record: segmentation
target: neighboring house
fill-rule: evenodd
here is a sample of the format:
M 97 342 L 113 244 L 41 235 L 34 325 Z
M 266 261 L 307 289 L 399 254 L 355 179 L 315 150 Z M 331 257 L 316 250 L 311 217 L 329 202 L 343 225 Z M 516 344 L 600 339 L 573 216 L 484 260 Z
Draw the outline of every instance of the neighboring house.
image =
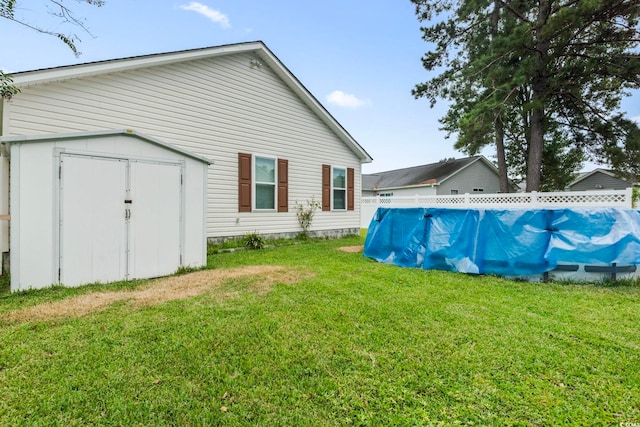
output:
M 617 190 L 629 188 L 634 186 L 634 183 L 628 181 L 617 177 L 613 171 L 605 169 L 598 168 L 589 172 L 581 173 L 575 181 L 568 185 L 567 190 L 572 191 L 601 190 Z
M 473 193 L 498 193 L 500 189 L 498 170 L 490 161 L 483 156 L 479 155 L 471 157 L 451 160 L 372 174 L 364 174 L 362 178 L 362 196 L 402 196 L 425 195 L 443 195 Z
M 264 235 L 294 236 L 301 231 L 296 214 L 296 205 L 314 198 L 322 203 L 322 208 L 314 217 L 310 232 L 322 235 L 340 235 L 359 232 L 361 165 L 373 159 L 261 41 L 206 48 L 118 59 L 16 73 L 12 77 L 20 92 L 11 99 L 0 102 L 1 136 L 33 136 L 131 129 L 137 133 L 212 161 L 208 176 L 206 234 L 209 240 L 221 240 L 254 232 Z M 6 209 L 7 181 L 1 182 L 5 196 L 0 205 Z M 3 238 L 7 250 L 5 228 Z

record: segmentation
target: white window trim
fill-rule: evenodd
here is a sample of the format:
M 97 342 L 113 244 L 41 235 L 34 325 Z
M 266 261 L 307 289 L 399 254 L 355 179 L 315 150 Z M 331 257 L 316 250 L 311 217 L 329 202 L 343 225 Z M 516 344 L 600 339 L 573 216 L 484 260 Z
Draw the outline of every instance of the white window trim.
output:
M 252 201 L 252 211 L 261 212 L 276 212 L 278 205 L 278 192 L 277 188 L 278 182 L 278 158 L 270 155 L 252 154 L 252 187 L 251 191 Z M 257 184 L 272 184 L 268 182 L 258 181 L 257 177 L 256 168 L 256 158 L 268 159 L 274 161 L 274 180 L 273 184 L 274 188 L 274 209 L 257 208 L 256 206 Z
M 331 185 L 331 210 L 341 212 L 347 211 L 347 207 L 348 203 L 347 198 L 347 191 L 348 185 L 347 178 L 348 180 L 347 173 L 347 167 L 337 166 L 331 165 L 331 175 L 330 179 Z M 334 169 L 339 169 L 344 171 L 345 182 L 344 183 L 344 188 L 334 188 Z M 344 208 L 335 208 L 334 190 L 344 190 Z

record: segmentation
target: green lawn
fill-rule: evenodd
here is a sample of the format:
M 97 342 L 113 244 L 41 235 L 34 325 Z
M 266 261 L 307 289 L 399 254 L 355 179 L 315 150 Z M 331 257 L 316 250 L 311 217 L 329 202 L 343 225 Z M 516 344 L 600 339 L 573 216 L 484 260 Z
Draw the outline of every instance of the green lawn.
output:
M 221 286 L 197 296 L 150 306 L 139 306 L 125 300 L 83 317 L 7 323 L 7 316 L 20 309 L 102 290 L 133 290 L 146 282 L 0 295 L 0 425 L 253 425 L 278 426 L 369 425 L 615 425 L 640 422 L 640 285 L 615 286 L 520 283 L 497 278 L 405 269 L 376 263 L 357 253 L 338 252 L 337 247 L 362 244 L 360 236 L 256 250 L 210 255 L 209 266 L 217 270 L 255 265 L 288 266 L 300 282 L 266 286 L 262 276 L 230 278 Z

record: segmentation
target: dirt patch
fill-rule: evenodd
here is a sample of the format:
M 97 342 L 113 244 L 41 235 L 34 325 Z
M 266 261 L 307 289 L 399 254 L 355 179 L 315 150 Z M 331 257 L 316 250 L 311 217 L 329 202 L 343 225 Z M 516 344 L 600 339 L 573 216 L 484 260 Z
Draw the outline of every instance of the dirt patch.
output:
M 20 322 L 34 320 L 53 320 L 62 318 L 83 316 L 95 312 L 102 311 L 112 304 L 123 301 L 136 306 L 147 306 L 160 304 L 169 301 L 189 298 L 220 287 L 226 280 L 248 276 L 255 279 L 250 290 L 261 295 L 267 293 L 275 283 L 294 284 L 305 278 L 311 277 L 311 273 L 284 267 L 274 266 L 251 266 L 233 269 L 205 270 L 178 276 L 156 279 L 145 285 L 133 290 L 94 292 L 60 301 L 41 304 L 8 313 L 1 317 L 8 322 Z
M 355 253 L 359 252 L 363 250 L 363 245 L 360 245 L 356 246 L 351 246 L 339 247 L 338 250 L 340 250 L 344 252 Z

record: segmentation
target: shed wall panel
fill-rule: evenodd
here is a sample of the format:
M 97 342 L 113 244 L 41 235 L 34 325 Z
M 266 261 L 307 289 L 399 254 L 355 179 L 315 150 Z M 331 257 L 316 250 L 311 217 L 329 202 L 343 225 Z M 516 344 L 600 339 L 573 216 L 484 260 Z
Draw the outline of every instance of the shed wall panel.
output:
M 13 219 L 11 223 L 11 287 L 12 291 L 47 286 L 58 282 L 60 202 L 58 188 L 60 158 L 73 153 L 87 156 L 131 159 L 182 164 L 184 169 L 183 240 L 183 254 L 182 265 L 201 266 L 206 264 L 206 241 L 203 237 L 205 229 L 205 192 L 207 165 L 200 161 L 129 135 L 113 135 L 113 136 L 16 143 L 11 143 L 11 214 Z M 74 177 L 73 182 L 80 186 L 94 186 L 86 190 L 91 194 L 98 198 L 88 204 L 97 204 L 107 192 L 87 180 Z M 160 186 L 155 202 L 156 208 L 163 203 L 162 192 L 167 185 L 158 178 L 148 182 L 148 186 Z M 124 215 L 124 193 L 119 198 L 117 211 L 120 221 Z M 107 281 L 112 278 L 95 275 L 95 280 Z M 177 268 L 174 264 L 168 272 L 173 272 Z M 69 284 L 77 284 L 74 279 L 69 279 Z M 176 207 L 172 199 L 170 208 Z M 81 206 L 79 201 L 71 205 Z M 175 173 L 172 182 L 176 183 Z M 109 177 L 108 182 L 115 181 Z

